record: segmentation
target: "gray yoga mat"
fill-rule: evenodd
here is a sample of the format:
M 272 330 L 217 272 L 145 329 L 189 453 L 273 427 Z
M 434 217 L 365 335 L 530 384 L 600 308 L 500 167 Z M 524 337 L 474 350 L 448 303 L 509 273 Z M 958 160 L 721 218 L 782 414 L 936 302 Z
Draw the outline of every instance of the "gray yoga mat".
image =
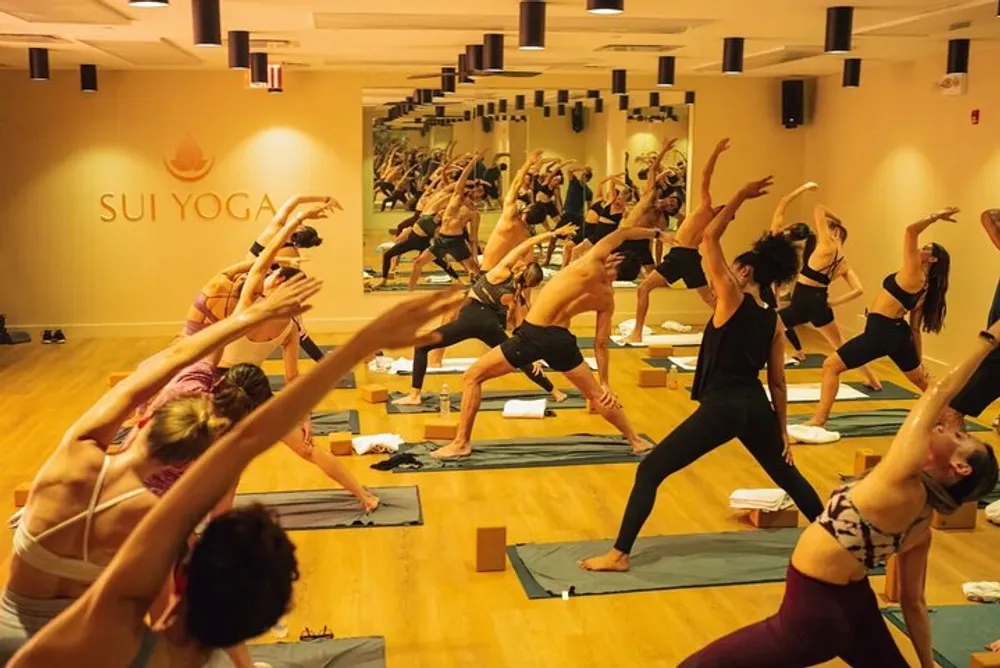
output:
M 270 353 L 266 359 L 271 360 L 279 360 L 283 359 L 283 354 L 282 349 L 280 347 Z M 324 354 L 328 354 L 337 347 L 334 345 L 320 345 L 319 348 Z M 300 347 L 298 354 L 298 359 L 310 359 L 309 355 L 305 350 Z
M 403 292 L 408 291 L 408 287 L 406 283 L 390 283 L 389 285 L 378 287 L 373 285 L 364 287 L 365 292 Z M 461 285 L 461 283 L 454 281 L 450 281 L 452 282 L 435 284 L 421 282 L 417 284 L 414 291 L 426 291 L 446 289 L 450 288 L 456 285 Z M 466 277 L 466 287 L 469 285 Z
M 626 573 L 595 573 L 582 570 L 577 564 L 579 560 L 603 554 L 612 548 L 614 540 L 598 540 L 542 544 L 524 544 L 508 546 L 507 555 L 529 599 L 560 597 L 564 591 L 576 596 L 716 586 L 784 582 L 791 555 L 802 529 L 782 529 L 681 535 L 639 538 L 630 558 L 631 570 Z
M 31 342 L 31 338 L 30 333 L 23 331 L 8 330 L 7 333 L 9 338 L 3 345 L 14 345 L 27 343 Z
M 786 365 L 785 370 L 800 369 L 817 369 L 822 368 L 826 356 L 815 354 L 808 354 L 806 360 L 794 365 Z M 674 365 L 669 359 L 663 358 L 644 358 L 643 362 L 652 367 L 668 369 Z M 679 373 L 693 373 L 693 370 L 686 369 L 678 367 Z
M 317 411 L 311 413 L 311 423 L 314 436 L 323 436 L 338 432 L 350 432 L 354 434 L 361 434 L 358 410 L 349 410 L 347 411 Z
M 510 400 L 528 400 L 547 399 L 552 396 L 543 390 L 529 390 L 525 391 L 511 390 L 502 391 L 484 391 L 479 411 L 503 411 L 505 403 Z M 426 394 L 422 396 L 422 404 L 418 406 L 401 406 L 393 405 L 392 401 L 405 395 L 399 392 L 392 392 L 386 406 L 387 413 L 394 414 L 434 413 L 440 412 L 440 398 L 438 394 Z M 576 390 L 567 390 L 567 400 L 556 404 L 551 398 L 546 408 L 550 410 L 565 409 L 582 409 L 586 407 L 586 399 Z M 455 409 L 461 404 L 461 393 L 452 393 L 451 398 L 451 407 Z
M 577 346 L 582 350 L 593 349 L 594 345 L 594 337 L 577 337 Z M 648 349 L 648 346 L 631 346 L 619 344 L 612 340 L 608 343 L 608 347 L 613 349 L 628 348 L 640 350 L 644 350 Z M 673 346 L 676 348 L 689 348 L 694 349 L 700 346 Z
M 985 646 L 1000 638 L 1000 605 L 982 604 L 942 606 L 931 608 L 929 612 L 933 642 L 934 659 L 943 668 L 965 668 L 970 664 L 970 654 L 988 651 Z M 899 608 L 887 608 L 882 611 L 887 620 L 909 636 L 907 625 Z
M 237 494 L 236 507 L 259 502 L 277 513 L 282 527 L 287 530 L 296 530 L 423 525 L 423 520 L 419 489 L 415 486 L 396 487 L 372 488 L 371 492 L 380 498 L 380 505 L 373 513 L 367 514 L 363 512 L 354 496 L 343 489 Z
M 355 389 L 357 386 L 354 372 L 350 372 L 343 377 L 335 389 Z M 268 375 L 269 382 L 273 391 L 279 391 L 285 387 L 285 379 L 283 375 Z
M 851 437 L 857 438 L 894 435 L 898 432 L 909 413 L 908 409 L 893 408 L 870 411 L 863 411 L 848 413 L 832 413 L 825 428 L 830 431 L 839 432 L 843 438 Z M 990 429 L 973 421 L 966 420 L 966 430 L 970 432 L 977 432 L 990 431 Z M 797 415 L 788 417 L 789 424 L 797 424 L 807 421 L 811 417 L 806 415 Z
M 365 638 L 319 639 L 296 642 L 256 645 L 250 645 L 250 654 L 254 661 L 268 664 L 274 668 L 386 668 L 386 653 L 384 637 L 366 637 Z M 233 664 L 224 652 L 214 652 L 205 668 L 232 668 Z
M 462 459 L 439 461 L 428 455 L 438 446 L 429 442 L 405 444 L 400 449 L 400 453 L 413 454 L 423 467 L 414 469 L 393 469 L 398 473 L 485 469 L 525 468 L 618 463 L 636 463 L 641 460 L 641 456 L 634 455 L 623 437 L 616 435 L 595 435 L 582 434 L 559 437 L 474 441 L 472 455 Z
M 890 381 L 883 381 L 883 390 L 877 392 L 869 388 L 862 383 L 858 382 L 849 382 L 844 384 L 865 395 L 864 397 L 842 399 L 838 399 L 837 403 L 856 401 L 883 400 L 907 400 L 919 398 L 919 395 Z M 797 401 L 793 399 L 789 399 L 789 403 L 815 403 L 807 400 Z

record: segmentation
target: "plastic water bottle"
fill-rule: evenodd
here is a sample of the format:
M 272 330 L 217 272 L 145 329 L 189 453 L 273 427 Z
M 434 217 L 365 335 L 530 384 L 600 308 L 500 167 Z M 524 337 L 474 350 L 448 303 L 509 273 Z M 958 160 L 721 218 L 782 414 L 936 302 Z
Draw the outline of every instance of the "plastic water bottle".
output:
M 672 365 L 669 371 L 667 385 L 669 389 L 678 389 L 680 385 L 679 373 L 678 369 L 676 365 Z
M 442 386 L 439 397 L 440 409 L 440 414 L 442 417 L 446 417 L 450 414 L 451 402 L 451 392 L 446 384 Z

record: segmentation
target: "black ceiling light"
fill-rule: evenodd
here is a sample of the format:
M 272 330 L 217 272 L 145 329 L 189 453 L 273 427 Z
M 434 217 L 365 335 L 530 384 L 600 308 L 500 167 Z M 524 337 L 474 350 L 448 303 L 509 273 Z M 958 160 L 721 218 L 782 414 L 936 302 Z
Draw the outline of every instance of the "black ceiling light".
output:
M 499 114 L 506 114 L 508 111 L 508 102 L 505 98 L 498 101 Z
M 456 93 L 457 81 L 456 68 L 452 67 L 441 67 L 441 88 L 444 93 Z
M 853 14 L 854 8 L 850 6 L 836 6 L 827 8 L 825 48 L 825 53 L 840 54 L 851 52 L 853 25 Z
M 482 44 L 473 44 L 466 47 L 467 66 L 470 73 L 478 72 L 483 70 L 483 60 L 484 52 Z
M 557 103 L 562 104 L 567 104 L 569 101 L 569 91 L 565 89 L 557 91 Z
M 142 8 L 160 8 L 169 6 L 169 0 L 130 0 L 129 5 L 133 7 Z
M 433 103 L 434 93 L 433 89 L 420 89 L 420 103 L 424 105 Z
M 443 98 L 445 95 L 444 91 L 441 89 L 433 89 L 432 94 L 432 99 Z
M 862 62 L 860 58 L 850 58 L 844 60 L 842 87 L 860 87 L 861 69 Z
M 535 107 L 540 108 L 544 106 L 545 102 L 545 92 L 542 90 L 536 90 L 534 93 L 534 103 Z
M 472 113 L 471 110 L 465 110 L 463 114 L 463 117 L 465 121 L 470 121 L 472 117 Z
M 596 98 L 595 101 L 595 105 L 594 107 L 595 113 L 603 113 L 604 109 L 604 103 L 602 98 Z
M 674 56 L 661 56 L 658 60 L 658 86 L 665 87 L 669 87 L 675 85 L 675 76 L 676 62 Z
M 284 72 L 283 64 L 280 63 L 276 64 L 268 64 L 268 92 L 274 94 L 279 94 L 284 92 L 283 78 Z
M 484 35 L 483 56 L 483 70 L 490 72 L 502 72 L 504 68 L 504 35 L 499 33 L 489 33 Z
M 649 92 L 649 107 L 660 107 L 660 94 L 657 92 Z
M 98 85 L 97 66 L 94 64 L 84 64 L 80 66 L 80 72 L 81 90 L 84 92 L 98 92 Z
M 587 99 L 596 99 L 600 98 L 600 90 L 595 89 L 591 89 L 586 92 Z
M 520 111 L 524 111 L 526 103 L 526 98 L 524 94 L 519 94 L 515 96 L 515 110 Z
M 695 104 L 696 96 L 694 91 L 685 91 L 685 104 L 690 105 Z
M 489 102 L 486 106 L 487 111 L 487 115 L 492 116 L 496 115 L 496 104 L 493 102 Z
M 543 111 L 543 115 L 546 119 L 547 118 L 551 117 L 551 109 L 549 106 L 545 106 Z
M 621 95 L 619 98 L 619 111 L 627 111 L 629 108 L 629 95 Z
M 583 102 L 578 100 L 574 105 L 574 110 L 576 114 L 582 114 L 584 106 Z
M 476 115 L 479 117 L 483 117 L 485 114 L 485 106 L 482 104 L 478 104 L 476 107 Z
M 249 31 L 229 31 L 228 36 L 229 62 L 229 68 L 234 69 L 245 70 L 250 68 L 250 35 Z
M 458 55 L 457 70 L 458 84 L 474 83 L 474 81 L 470 75 L 470 69 L 468 65 L 468 60 L 466 52 Z
M 730 37 L 724 39 L 724 47 L 722 73 L 728 75 L 737 75 L 743 72 L 744 38 L 740 37 Z
M 47 81 L 50 77 L 49 54 L 47 49 L 34 47 L 28 49 L 29 61 L 29 71 L 31 80 L 38 81 Z
M 566 114 L 566 104 L 558 104 L 558 108 L 557 106 L 559 116 L 565 116 Z
M 268 85 L 268 54 L 263 52 L 250 53 L 250 61 L 251 85 Z
M 600 14 L 604 15 L 619 14 L 624 11 L 624 0 L 587 0 L 587 11 L 594 14 Z
M 948 44 L 947 75 L 962 74 L 967 74 L 969 70 L 970 50 L 970 39 L 951 39 Z
M 220 0 L 192 0 L 194 39 L 195 46 L 206 47 L 222 46 Z
M 624 69 L 616 69 L 612 71 L 612 93 L 622 95 L 627 92 L 627 71 Z
M 435 116 L 441 118 L 445 117 L 445 107 L 442 105 L 437 105 L 435 108 Z
M 524 50 L 541 50 L 545 48 L 546 17 L 546 5 L 544 0 L 521 0 L 520 5 L 519 32 L 519 49 Z

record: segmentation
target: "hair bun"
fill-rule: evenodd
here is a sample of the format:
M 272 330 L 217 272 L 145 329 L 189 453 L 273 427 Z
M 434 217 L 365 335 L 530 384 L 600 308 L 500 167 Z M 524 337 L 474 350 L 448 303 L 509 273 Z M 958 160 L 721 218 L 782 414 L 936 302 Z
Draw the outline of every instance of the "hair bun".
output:
M 205 422 L 205 425 L 209 432 L 214 436 L 222 433 L 229 429 L 232 424 L 228 418 L 212 413 Z
M 315 245 L 317 247 L 323 244 L 323 239 L 321 238 L 317 238 Z

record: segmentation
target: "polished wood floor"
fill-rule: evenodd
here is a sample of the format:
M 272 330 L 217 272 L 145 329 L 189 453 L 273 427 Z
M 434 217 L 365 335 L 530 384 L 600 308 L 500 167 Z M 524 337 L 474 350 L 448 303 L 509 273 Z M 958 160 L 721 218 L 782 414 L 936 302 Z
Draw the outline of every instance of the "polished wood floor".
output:
M 381 635 L 387 638 L 390 668 L 594 667 L 625 666 L 672 668 L 687 655 L 722 634 L 776 611 L 784 586 L 776 584 L 533 601 L 527 601 L 513 572 L 477 574 L 474 569 L 476 527 L 507 526 L 509 542 L 555 541 L 614 537 L 632 481 L 634 464 L 427 474 L 392 474 L 370 470 L 371 458 L 355 457 L 349 463 L 363 482 L 369 486 L 419 485 L 426 521 L 421 527 L 294 532 L 302 574 L 288 624 L 292 640 L 306 627 L 330 627 L 338 636 Z M 72 340 L 63 346 L 33 344 L 0 349 L 0 511 L 11 511 L 13 487 L 31 478 L 70 423 L 105 391 L 109 372 L 131 368 L 167 340 Z M 666 481 L 644 534 L 713 532 L 748 529 L 726 505 L 732 488 L 772 486 L 740 446 L 732 442 Z M 996 555 L 1000 549 L 1000 529 L 981 520 L 975 532 L 936 533 L 927 591 L 930 605 L 963 603 L 960 585 L 967 580 L 997 580 Z M 612 380 L 635 427 L 660 439 L 693 409 L 684 391 L 636 388 L 642 352 L 615 349 L 612 353 Z M 243 492 L 326 487 L 325 477 L 279 446 L 253 463 L 242 480 Z M 474 434 L 480 438 L 614 431 L 598 417 L 580 411 L 564 411 L 543 421 L 505 421 L 498 412 L 481 414 Z M 824 498 L 837 483 L 837 473 L 851 469 L 855 448 L 868 447 L 884 453 L 890 439 L 874 438 L 821 446 L 797 446 L 796 461 Z M 386 416 L 384 408 L 361 403 L 355 390 L 331 391 L 322 408 L 358 408 L 364 433 L 394 432 L 412 440 L 420 437 L 424 416 Z M 906 406 L 907 402 L 859 402 L 842 405 L 840 410 Z M 459 376 L 430 376 L 425 390 L 435 393 L 444 382 L 457 389 Z M 529 381 L 515 375 L 491 384 L 496 388 L 530 388 Z M 819 371 L 791 370 L 791 382 L 817 381 Z M 395 390 L 407 387 L 407 378 L 371 377 Z M 449 353 L 454 356 L 476 355 L 483 349 L 470 342 Z M 1 572 L 7 573 L 10 550 L 8 540 L 0 542 Z M 877 369 L 883 376 L 905 385 L 900 375 L 883 362 Z M 370 374 L 358 367 L 358 383 L 365 384 Z M 796 406 L 793 412 L 807 412 L 810 406 Z M 911 658 L 907 640 L 900 641 Z

